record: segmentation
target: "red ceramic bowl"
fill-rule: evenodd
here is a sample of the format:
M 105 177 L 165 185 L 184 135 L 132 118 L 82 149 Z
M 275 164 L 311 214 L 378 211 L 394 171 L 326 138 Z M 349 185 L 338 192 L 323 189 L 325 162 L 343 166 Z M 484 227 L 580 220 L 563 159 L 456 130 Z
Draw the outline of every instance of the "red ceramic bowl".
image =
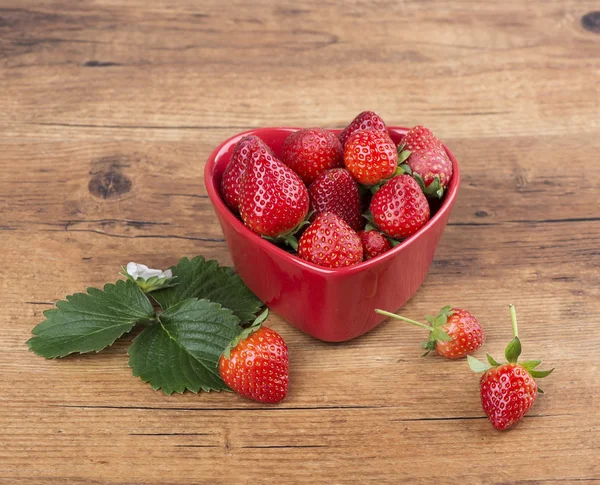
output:
M 372 329 L 386 318 L 373 311 L 378 308 L 394 311 L 403 306 L 417 291 L 427 274 L 457 195 L 460 179 L 458 165 L 452 153 L 446 148 L 453 165 L 453 177 L 439 209 L 422 229 L 391 250 L 373 259 L 354 266 L 336 269 L 324 268 L 305 261 L 281 249 L 252 232 L 227 208 L 220 195 L 220 181 L 237 140 L 248 134 L 256 134 L 279 155 L 285 138 L 299 128 L 261 128 L 241 133 L 226 140 L 211 153 L 205 168 L 205 183 L 230 251 L 235 268 L 246 285 L 271 309 L 296 327 L 310 335 L 322 340 L 336 342 L 352 339 Z M 393 140 L 398 143 L 407 130 L 403 128 L 393 127 L 388 129 Z M 337 133 L 341 130 L 330 130 Z

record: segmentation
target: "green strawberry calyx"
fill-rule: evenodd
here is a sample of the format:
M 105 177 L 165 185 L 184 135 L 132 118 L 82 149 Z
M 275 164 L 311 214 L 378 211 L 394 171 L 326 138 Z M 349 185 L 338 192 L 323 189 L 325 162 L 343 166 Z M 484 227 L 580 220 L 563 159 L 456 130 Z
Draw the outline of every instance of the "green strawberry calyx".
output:
M 506 347 L 505 352 L 505 358 L 508 363 L 517 364 L 520 355 L 522 351 L 522 347 L 521 342 L 518 336 L 518 328 L 515 308 L 513 304 L 509 305 L 511 315 L 513 332 L 513 338 Z M 506 362 L 497 362 L 490 354 L 486 354 L 487 362 L 481 361 L 471 356 L 467 356 L 468 362 L 471 370 L 478 373 L 482 372 L 486 372 L 490 369 L 506 364 Z M 553 372 L 554 368 L 544 371 L 535 369 L 541 364 L 541 360 L 530 360 L 518 363 L 521 367 L 525 368 L 530 375 L 535 378 L 542 378 L 548 376 Z M 542 393 L 542 389 L 537 389 Z
M 367 220 L 367 224 L 365 225 L 364 232 L 372 231 L 376 231 L 378 232 L 388 239 L 392 247 L 395 247 L 403 242 L 402 240 L 395 239 L 389 236 L 378 228 L 375 222 L 372 214 L 370 210 L 361 216 Z
M 380 314 L 424 328 L 430 331 L 428 340 L 421 343 L 421 346 L 427 351 L 421 356 L 425 356 L 435 349 L 435 345 L 437 341 L 451 341 L 451 338 L 441 327 L 446 324 L 448 319 L 454 312 L 450 306 L 444 306 L 435 317 L 428 315 L 427 314 L 426 319 L 429 325 L 424 324 L 393 313 L 378 309 L 375 310 L 376 313 Z
M 314 211 L 310 211 L 303 220 L 298 223 L 295 227 L 288 232 L 274 237 L 268 236 L 263 235 L 262 238 L 276 244 L 282 243 L 291 247 L 296 252 L 298 248 L 298 239 L 297 235 L 303 227 L 312 223 L 310 219 L 314 213 Z
M 436 174 L 430 184 L 426 186 L 424 181 L 420 174 L 416 172 L 413 172 L 409 165 L 405 163 L 409 157 L 411 153 L 409 150 L 404 149 L 406 143 L 402 143 L 397 147 L 398 155 L 398 167 L 394 175 L 407 174 L 412 176 L 417 182 L 427 198 L 437 198 L 441 199 L 444 193 L 445 188 L 442 186 L 440 177 Z
M 243 328 L 239 334 L 230 342 L 224 350 L 222 354 L 225 358 L 229 359 L 231 354 L 231 350 L 235 348 L 239 343 L 249 337 L 253 333 L 257 331 L 262 327 L 262 323 L 268 318 L 269 310 L 267 307 L 262 313 L 257 316 L 250 326 Z

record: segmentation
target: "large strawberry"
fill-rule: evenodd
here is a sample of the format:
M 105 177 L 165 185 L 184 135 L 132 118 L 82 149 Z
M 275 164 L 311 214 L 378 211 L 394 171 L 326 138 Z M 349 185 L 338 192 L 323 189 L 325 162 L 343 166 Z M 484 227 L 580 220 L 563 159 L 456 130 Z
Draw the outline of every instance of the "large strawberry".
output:
M 219 372 L 224 382 L 235 392 L 250 399 L 264 403 L 276 403 L 282 401 L 287 393 L 289 378 L 288 348 L 284 341 L 278 333 L 271 329 L 261 326 L 261 322 L 266 318 L 268 310 L 259 316 L 251 327 L 243 331 L 228 347 L 220 358 L 219 367 Z
M 483 345 L 485 339 L 485 335 L 482 327 L 476 318 L 466 310 L 445 306 L 436 317 L 427 316 L 428 325 L 385 311 L 377 309 L 375 312 L 430 330 L 429 339 L 421 344 L 426 351 L 425 355 L 432 351 L 442 356 L 451 359 L 457 359 L 475 351 Z
M 482 362 L 470 356 L 468 358 L 471 369 L 476 372 L 483 372 L 480 382 L 480 391 L 482 407 L 494 427 L 499 430 L 507 429 L 516 423 L 524 416 L 534 403 L 538 393 L 543 391 L 538 388 L 535 378 L 542 378 L 548 376 L 554 369 L 546 371 L 535 370 L 541 361 L 533 360 L 517 363 L 522 349 L 518 334 L 516 315 L 514 305 L 510 306 L 514 338 L 507 346 L 505 352 L 507 363 L 500 363 L 486 353 L 488 363 Z
M 378 228 L 392 238 L 399 239 L 409 237 L 420 229 L 430 219 L 430 209 L 426 198 L 417 182 L 410 175 L 402 174 L 393 178 L 379 189 L 373 197 L 370 204 L 370 210 L 374 222 Z
M 347 169 L 359 183 L 366 185 L 374 185 L 392 176 L 396 170 L 397 166 L 398 154 L 394 143 L 386 132 L 378 131 L 358 131 L 349 137 L 345 145 L 344 152 L 344 163 Z
M 386 124 L 384 122 L 377 114 L 371 111 L 364 111 L 355 117 L 352 121 L 343 131 L 339 133 L 338 137 L 343 147 L 347 141 L 355 132 L 364 130 L 369 131 L 378 131 L 387 132 Z
M 307 188 L 296 173 L 277 159 L 266 153 L 260 151 L 253 154 L 243 175 L 240 188 L 240 202 L 239 206 L 240 214 L 244 223 L 255 232 L 263 236 L 274 238 L 285 238 L 294 231 L 297 226 L 303 222 L 307 214 L 309 206 L 309 200 Z
M 358 233 L 364 248 L 364 256 L 365 260 L 371 259 L 389 250 L 392 246 L 388 238 L 386 237 L 378 231 L 374 230 L 366 230 Z
M 259 153 L 263 156 L 274 156 L 270 148 L 257 136 L 252 134 L 243 137 L 237 143 L 234 148 L 229 162 L 223 174 L 221 181 L 221 193 L 225 202 L 232 211 L 237 212 L 239 207 L 240 187 L 242 176 L 250 159 L 254 153 Z
M 342 168 L 338 168 L 328 170 L 320 174 L 308 188 L 311 205 L 311 209 L 315 216 L 323 212 L 331 212 L 336 214 L 342 218 L 356 231 L 360 230 L 363 225 L 364 220 L 361 214 L 361 203 L 359 189 L 356 182 L 348 171 Z
M 298 243 L 298 256 L 317 265 L 333 268 L 348 266 L 360 263 L 363 259 L 363 249 L 361 241 L 357 234 L 342 218 L 331 212 L 322 212 L 303 234 Z
M 442 144 L 429 129 L 422 126 L 416 126 L 407 132 L 398 148 L 400 160 L 405 162 L 410 168 L 414 177 L 418 180 L 422 187 L 426 196 L 441 198 L 445 189 L 450 181 L 453 171 L 451 162 Z
M 289 135 L 284 142 L 282 156 L 282 161 L 296 172 L 307 185 L 316 179 L 319 174 L 328 169 L 339 167 L 343 167 L 343 148 L 335 134 L 329 131 L 319 128 L 313 128 L 311 129 L 303 129 Z

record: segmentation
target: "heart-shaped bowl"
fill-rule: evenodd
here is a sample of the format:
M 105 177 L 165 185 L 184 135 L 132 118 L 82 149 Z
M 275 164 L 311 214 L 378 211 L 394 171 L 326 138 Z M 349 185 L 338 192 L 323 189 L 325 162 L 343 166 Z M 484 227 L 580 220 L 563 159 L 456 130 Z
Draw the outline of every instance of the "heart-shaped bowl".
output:
M 440 205 L 426 225 L 415 234 L 382 255 L 354 266 L 333 269 L 317 266 L 285 251 L 251 231 L 225 204 L 220 195 L 220 182 L 235 145 L 244 135 L 253 134 L 259 137 L 280 157 L 285 137 L 300 128 L 275 127 L 257 129 L 238 134 L 222 142 L 211 154 L 205 167 L 205 185 L 224 234 L 236 270 L 246 285 L 271 309 L 303 332 L 324 341 L 339 342 L 358 337 L 381 323 L 387 317 L 374 313 L 376 308 L 392 311 L 399 309 L 416 293 L 428 273 L 436 249 L 457 196 L 460 180 L 458 164 L 451 152 L 445 147 L 453 165 L 453 176 Z M 397 145 L 408 129 L 397 127 L 388 127 L 389 134 Z M 341 130 L 330 130 L 337 134 Z

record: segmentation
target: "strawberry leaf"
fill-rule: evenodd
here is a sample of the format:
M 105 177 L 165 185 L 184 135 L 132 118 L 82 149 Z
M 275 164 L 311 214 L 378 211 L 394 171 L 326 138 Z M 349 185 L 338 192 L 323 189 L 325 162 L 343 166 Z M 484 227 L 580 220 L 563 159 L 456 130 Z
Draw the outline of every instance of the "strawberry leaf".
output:
M 235 315 L 244 323 L 253 320 L 262 305 L 259 299 L 247 288 L 238 275 L 234 274 L 231 268 L 219 266 L 216 261 L 206 261 L 201 255 L 191 259 L 183 258 L 171 269 L 179 284 L 173 287 L 160 289 L 152 293 L 152 297 L 156 300 L 163 309 L 167 309 L 190 298 L 208 299 L 232 310 Z
M 398 152 L 398 166 L 402 166 L 407 159 L 408 159 L 411 154 L 411 151 L 407 150 L 403 150 Z M 410 174 L 411 172 L 405 170 L 405 172 Z
M 519 364 L 530 372 L 536 368 L 537 366 L 541 364 L 541 360 L 532 360 L 528 361 L 524 361 Z
M 520 355 L 522 350 L 520 340 L 516 335 L 508 345 L 505 350 L 505 356 L 506 360 L 510 363 L 516 363 Z
M 112 344 L 115 340 L 131 330 L 136 323 L 150 320 L 154 315 L 154 310 L 148 299 L 135 282 L 119 280 L 114 284 L 106 284 L 103 289 L 88 288 L 86 293 L 77 293 L 66 297 L 66 301 L 57 301 L 56 308 L 43 312 L 46 319 L 32 330 L 34 337 L 27 342 L 30 349 L 38 355 L 48 358 L 62 357 L 74 353 L 97 352 Z
M 420 176 L 419 177 L 420 181 L 417 180 L 421 186 L 425 195 L 429 198 L 442 198 L 444 191 L 444 187 L 442 187 L 439 175 L 435 174 L 433 181 L 431 181 L 429 185 L 425 187 L 424 183 Z M 418 173 L 413 175 L 417 178 Z
M 500 366 L 501 364 L 494 359 L 491 355 L 486 353 L 486 357 L 488 361 L 491 366 L 496 367 Z
M 481 361 L 469 355 L 467 357 L 468 363 L 472 371 L 479 373 L 480 372 L 485 372 L 491 368 L 491 366 L 487 363 Z
M 129 350 L 129 364 L 133 371 L 133 376 L 138 376 L 145 382 L 149 382 L 154 390 L 162 389 L 166 395 L 187 390 L 194 392 L 215 390 L 219 391 L 228 389 L 220 376 L 218 366 L 220 356 L 231 340 L 240 332 L 239 319 L 229 310 L 207 300 L 191 298 L 169 308 L 159 315 L 158 322 L 147 328 L 135 338 Z
M 551 374 L 554 370 L 554 368 L 546 371 L 530 370 L 527 371 L 531 374 L 532 377 L 537 378 L 543 378 Z
M 431 331 L 430 338 L 430 339 L 438 341 L 450 341 L 452 340 L 450 336 L 443 330 L 438 326 L 437 326 Z

